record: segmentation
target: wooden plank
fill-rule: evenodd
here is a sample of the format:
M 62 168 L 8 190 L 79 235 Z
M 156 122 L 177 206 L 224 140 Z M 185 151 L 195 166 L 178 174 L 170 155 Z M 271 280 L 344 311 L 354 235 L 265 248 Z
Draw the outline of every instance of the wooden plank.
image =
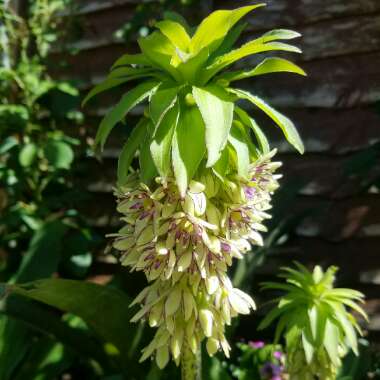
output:
M 308 74 L 307 78 L 289 74 L 279 74 L 263 76 L 235 83 L 235 86 L 242 86 L 247 89 L 255 91 L 260 95 L 264 95 L 274 105 L 282 107 L 298 107 L 349 108 L 361 105 L 372 104 L 380 99 L 380 52 L 353 56 L 346 56 L 302 63 L 300 64 Z M 244 63 L 249 67 L 253 67 L 257 62 L 249 61 Z
M 264 2 L 267 4 L 266 8 L 257 10 L 256 12 L 252 12 L 248 18 L 251 30 L 266 30 L 270 28 L 285 27 L 293 27 L 299 25 L 304 25 L 332 19 L 369 14 L 380 11 L 380 2 L 377 0 L 357 0 L 353 1 L 331 0 L 327 1 L 323 0 L 294 0 L 290 1 L 282 0 L 268 0 Z M 232 8 L 246 5 L 246 0 L 223 0 L 217 2 L 217 8 Z
M 357 108 L 340 110 L 332 109 L 284 109 L 283 112 L 294 121 L 298 128 L 305 144 L 306 152 L 313 153 L 345 154 L 363 149 L 376 142 L 380 141 L 379 127 L 380 125 L 380 115 L 378 110 L 374 107 L 369 107 L 365 108 Z M 284 140 L 282 134 L 272 126 L 268 125 L 265 130 L 270 133 L 271 140 L 277 145 L 282 152 L 288 152 L 292 150 Z
M 303 26 L 302 24 L 296 28 L 303 36 L 299 43 L 304 52 L 301 58 L 303 60 L 310 60 L 350 54 L 355 53 L 363 53 L 379 50 L 380 36 L 380 14 L 373 14 L 356 17 L 328 20 Z M 128 14 L 121 12 L 116 14 L 112 14 L 106 18 L 101 14 L 88 20 L 87 25 L 88 34 L 83 39 L 76 42 L 72 47 L 83 49 L 100 49 L 106 45 L 116 44 L 113 34 L 123 23 L 123 17 L 126 22 L 128 19 Z M 250 39 L 258 33 L 250 31 L 245 35 L 245 39 Z M 108 25 L 106 33 L 102 25 Z M 270 30 L 269 26 L 264 30 Z

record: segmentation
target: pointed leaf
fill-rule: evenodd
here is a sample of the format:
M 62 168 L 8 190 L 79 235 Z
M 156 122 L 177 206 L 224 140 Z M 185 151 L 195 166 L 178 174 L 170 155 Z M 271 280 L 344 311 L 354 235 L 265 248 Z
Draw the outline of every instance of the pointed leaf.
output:
M 138 39 L 138 42 L 141 50 L 146 57 L 151 61 L 153 66 L 163 69 L 175 79 L 179 79 L 179 76 L 175 68 L 171 64 L 172 57 L 176 54 L 174 45 L 170 42 L 168 38 L 159 32 L 154 32 L 146 37 Z
M 223 40 L 223 41 L 219 47 L 212 53 L 210 57 L 210 61 L 213 61 L 218 57 L 225 54 L 231 50 L 236 42 L 239 38 L 242 33 L 247 26 L 247 23 L 243 22 L 240 22 L 231 29 Z
M 157 23 L 155 25 L 172 43 L 176 47 L 185 52 L 186 52 L 190 44 L 191 40 L 185 28 L 181 24 L 174 21 L 169 20 L 165 20 Z
M 240 127 L 237 122 L 234 122 L 229 135 L 228 139 L 235 151 L 237 156 L 237 160 L 238 166 L 237 165 L 239 175 L 245 178 L 248 176 L 248 171 L 250 160 L 250 150 L 247 141 L 246 137 L 241 128 L 241 124 Z
M 177 102 L 176 105 L 168 111 L 162 120 L 158 127 L 153 140 L 150 145 L 150 149 L 153 160 L 156 167 L 161 177 L 166 178 L 170 172 L 171 164 L 171 150 L 173 134 L 178 122 L 179 114 L 179 106 Z
M 250 55 L 256 54 L 268 51 L 286 51 L 290 52 L 301 53 L 301 50 L 295 46 L 284 43 L 279 42 L 261 43 L 255 40 L 247 43 L 242 46 L 241 47 L 215 59 L 215 61 L 211 63 L 211 65 L 207 67 L 202 76 L 203 80 L 207 81 L 211 78 L 217 73 L 224 68 L 232 64 L 237 61 Z
M 129 307 L 130 299 L 123 293 L 115 288 L 103 286 L 92 283 L 81 281 L 57 279 L 45 279 L 36 281 L 21 285 L 14 285 L 9 288 L 9 292 L 24 296 L 57 308 L 61 310 L 75 314 L 80 317 L 93 328 L 95 332 L 107 342 L 113 343 L 117 348 L 120 355 L 126 357 L 130 343 L 132 339 L 134 330 L 127 325 L 132 315 Z
M 106 79 L 91 89 L 84 99 L 83 100 L 81 105 L 84 107 L 88 101 L 96 95 L 107 90 L 118 86 L 131 80 L 130 78 L 126 77 L 124 78 L 118 78 Z
M 301 139 L 292 121 L 277 111 L 267 104 L 260 98 L 242 90 L 237 90 L 235 89 L 230 91 L 239 97 L 239 98 L 247 100 L 254 104 L 270 117 L 282 130 L 288 142 L 292 145 L 302 154 L 304 153 L 304 147 Z
M 181 115 L 173 137 L 173 146 L 172 150 L 173 160 L 173 167 L 176 180 L 181 196 L 184 196 L 188 185 L 195 173 L 205 153 L 205 126 L 203 122 L 202 117 L 197 107 L 191 107 L 183 106 L 181 109 Z
M 265 135 L 261 129 L 257 124 L 254 119 L 250 118 L 248 114 L 240 108 L 239 107 L 235 107 L 235 111 L 236 113 L 239 117 L 243 124 L 249 127 L 253 130 L 254 133 L 261 152 L 262 154 L 266 154 L 270 152 L 270 148 L 268 140 Z
M 119 185 L 124 185 L 128 176 L 129 172 L 129 168 L 136 152 L 139 146 L 147 133 L 146 120 L 141 120 L 135 127 L 132 131 L 128 139 L 124 145 L 120 154 L 118 162 L 117 175 Z
M 234 104 L 230 101 L 225 99 L 224 95 L 220 93 L 220 89 L 215 86 L 206 86 L 208 87 L 201 88 L 193 87 L 193 95 L 201 113 L 205 124 L 206 132 L 206 144 L 208 156 L 206 166 L 209 167 L 213 166 L 219 158 L 222 151 L 226 145 L 230 129 L 232 124 Z
M 190 34 L 191 29 L 186 20 L 182 15 L 174 11 L 165 11 L 164 14 L 164 19 L 166 20 L 170 20 L 178 23 L 182 25 L 185 29 L 188 34 Z
M 146 133 L 144 138 L 141 142 L 140 147 L 139 163 L 140 167 L 140 175 L 141 179 L 144 183 L 149 184 L 153 178 L 157 176 L 158 172 L 154 163 L 150 149 L 151 135 L 150 133 Z M 148 124 L 147 131 L 151 130 L 152 126 Z
M 324 341 L 324 346 L 329 356 L 331 361 L 333 362 L 335 366 L 339 366 L 339 355 L 338 351 L 339 341 L 339 330 L 337 326 L 329 319 L 327 319 L 326 324 L 326 329 Z
M 145 54 L 137 54 L 133 55 L 129 54 L 126 54 L 117 59 L 111 68 L 111 70 L 115 69 L 116 67 L 128 65 L 135 65 L 150 66 L 151 64 L 149 60 L 143 55 Z
M 191 51 L 198 52 L 205 47 L 212 45 L 211 50 L 215 50 L 220 44 L 228 32 L 237 22 L 249 12 L 256 8 L 264 6 L 266 5 L 264 3 L 238 8 L 234 10 L 219 10 L 212 13 L 201 22 L 196 31 L 196 32 L 191 41 Z
M 314 348 L 313 343 L 311 339 L 311 335 L 310 332 L 305 332 L 309 329 L 304 329 L 306 330 L 302 332 L 302 343 L 305 355 L 306 360 L 309 365 L 312 361 L 314 354 Z
M 275 40 L 288 40 L 300 37 L 302 35 L 301 34 L 295 31 L 286 29 L 275 29 L 266 33 L 254 41 L 259 41 L 264 43 L 269 42 Z
M 155 131 L 160 122 L 170 108 L 173 107 L 177 98 L 177 94 L 179 90 L 179 87 L 174 85 L 172 82 L 165 82 L 158 88 L 152 96 L 149 103 L 149 115 L 154 125 L 154 129 Z
M 111 109 L 107 113 L 101 122 L 95 139 L 95 145 L 100 143 L 102 148 L 103 148 L 109 134 L 116 124 L 122 120 L 132 108 L 149 96 L 157 85 L 157 82 L 143 82 L 125 94 L 117 104 Z
M 189 83 L 198 83 L 200 76 L 200 72 L 203 68 L 209 57 L 209 52 L 208 48 L 204 48 L 196 55 L 190 58 L 184 62 L 181 62 L 177 67 L 177 69 L 181 74 L 184 80 L 185 80 Z
M 218 76 L 218 80 L 220 79 L 225 80 L 229 82 L 245 79 L 251 77 L 262 75 L 270 73 L 283 72 L 287 72 L 294 73 L 306 76 L 304 70 L 292 62 L 285 59 L 273 57 L 274 58 L 268 58 L 263 61 L 252 70 L 248 71 L 244 71 L 242 70 L 234 72 L 229 72 Z

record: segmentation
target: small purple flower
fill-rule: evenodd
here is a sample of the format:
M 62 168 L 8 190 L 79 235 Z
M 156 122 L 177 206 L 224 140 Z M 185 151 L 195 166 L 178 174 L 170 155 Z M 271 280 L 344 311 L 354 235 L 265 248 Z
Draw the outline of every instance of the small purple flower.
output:
M 279 351 L 275 351 L 273 354 L 274 358 L 275 358 L 279 360 L 281 360 L 283 355 L 283 353 Z
M 266 345 L 265 344 L 263 341 L 250 341 L 248 344 L 253 348 L 257 349 L 262 348 Z
M 254 197 L 256 190 L 256 189 L 252 187 L 245 187 L 244 190 L 244 192 L 246 196 L 248 199 L 252 199 Z
M 265 378 L 263 379 L 274 380 L 281 379 L 282 368 L 281 367 L 270 362 L 266 362 L 260 370 L 261 375 Z
M 228 243 L 222 242 L 221 243 L 221 249 L 225 252 L 230 253 L 231 251 L 231 247 Z

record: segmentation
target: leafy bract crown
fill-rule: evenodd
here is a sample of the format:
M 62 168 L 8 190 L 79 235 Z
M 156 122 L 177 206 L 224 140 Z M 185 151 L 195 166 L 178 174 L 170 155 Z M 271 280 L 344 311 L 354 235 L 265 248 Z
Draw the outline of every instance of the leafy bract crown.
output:
M 276 341 L 284 331 L 288 350 L 296 350 L 300 344 L 303 349 L 308 364 L 321 355 L 320 350 L 324 350 L 335 367 L 339 367 L 341 356 L 351 349 L 358 355 L 357 332 L 362 335 L 361 329 L 352 313 L 348 311 L 347 307 L 359 314 L 367 320 L 367 315 L 357 302 L 363 302 L 364 295 L 356 290 L 345 288 L 333 288 L 337 267 L 329 267 L 325 272 L 317 265 L 311 273 L 302 264 L 296 263 L 297 269 L 284 267 L 279 277 L 286 278 L 286 283 L 266 282 L 262 288 L 286 291 L 285 295 L 278 299 L 279 303 L 266 317 L 258 328 L 265 328 L 277 318 Z
M 216 174 L 223 176 L 232 168 L 242 177 L 248 176 L 248 162 L 263 153 L 269 153 L 269 144 L 264 134 L 255 121 L 234 103 L 239 99 L 247 100 L 268 115 L 282 130 L 287 140 L 302 154 L 304 149 L 300 138 L 292 122 L 261 99 L 245 91 L 231 87 L 232 82 L 273 72 L 289 72 L 305 75 L 302 69 L 290 61 L 275 57 L 265 59 L 252 69 L 222 72 L 240 59 L 255 54 L 272 51 L 283 51 L 300 53 L 300 49 L 278 40 L 289 40 L 300 36 L 297 32 L 283 29 L 273 30 L 237 48 L 232 47 L 246 26 L 238 21 L 249 12 L 266 4 L 258 4 L 231 10 L 219 10 L 212 13 L 193 31 L 179 15 L 156 23 L 157 30 L 151 34 L 138 40 L 141 53 L 124 55 L 115 62 L 107 78 L 88 93 L 84 103 L 98 93 L 133 80 L 140 80 L 139 84 L 126 93 L 102 120 L 96 138 L 96 143 L 103 147 L 109 134 L 116 124 L 122 120 L 131 109 L 148 98 L 149 105 L 141 120 L 133 130 L 120 156 L 118 174 L 119 184 L 123 184 L 128 174 L 128 169 L 135 154 L 139 149 L 141 179 L 147 183 L 158 174 L 165 179 L 173 172 L 182 195 L 189 183 L 200 168 L 212 168 Z M 256 146 L 251 139 L 251 132 L 256 138 Z

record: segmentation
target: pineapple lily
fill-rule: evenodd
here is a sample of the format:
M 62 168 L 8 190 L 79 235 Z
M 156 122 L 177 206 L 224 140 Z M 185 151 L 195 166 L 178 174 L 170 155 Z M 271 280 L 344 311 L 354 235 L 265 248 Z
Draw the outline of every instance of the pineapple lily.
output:
M 239 259 L 250 250 L 251 245 L 263 245 L 261 233 L 265 231 L 264 220 L 268 218 L 272 194 L 278 186 L 276 170 L 281 164 L 271 161 L 276 151 L 270 149 L 264 133 L 248 113 L 235 103 L 240 99 L 247 100 L 261 110 L 281 128 L 286 138 L 299 152 L 303 153 L 302 142 L 292 122 L 255 95 L 230 86 L 234 81 L 274 72 L 289 72 L 305 75 L 303 70 L 291 62 L 281 58 L 267 58 L 251 70 L 222 71 L 239 60 L 254 54 L 273 51 L 301 52 L 298 48 L 277 40 L 290 40 L 300 35 L 290 30 L 274 30 L 235 49 L 233 46 L 246 25 L 238 22 L 243 16 L 265 4 L 259 4 L 231 10 L 220 10 L 211 14 L 194 30 L 179 16 L 156 23 L 157 32 L 138 40 L 141 53 L 132 55 L 126 54 L 116 61 L 106 79 L 90 91 L 84 102 L 106 90 L 138 79 L 140 83 L 127 92 L 102 120 L 94 143 L 103 147 L 112 129 L 139 103 L 147 100 L 148 104 L 141 119 L 133 129 L 121 152 L 118 164 L 118 186 L 116 192 L 121 220 L 125 225 L 114 236 L 113 246 L 121 252 L 121 263 L 133 270 L 144 272 L 149 283 L 133 302 L 141 307 L 132 321 L 147 320 L 157 331 L 154 340 L 143 350 L 142 361 L 153 355 L 160 368 L 164 368 L 171 356 L 178 365 L 181 361 L 183 379 L 194 379 L 194 366 L 189 358 L 195 358 L 204 339 L 210 356 L 221 350 L 228 356 L 230 348 L 223 332 L 237 314 L 247 314 L 256 307 L 251 297 L 233 286 L 226 272 L 234 257 Z M 139 159 L 139 168 L 135 173 L 129 168 L 137 152 Z
M 277 319 L 276 340 L 284 333 L 287 353 L 287 370 L 292 380 L 335 380 L 343 356 L 351 349 L 357 356 L 358 352 L 357 332 L 362 335 L 361 330 L 355 318 L 346 308 L 347 307 L 358 313 L 367 320 L 367 315 L 357 302 L 363 302 L 364 294 L 351 289 L 333 287 L 337 267 L 330 267 L 324 272 L 319 266 L 315 267 L 312 273 L 303 266 L 297 263 L 297 270 L 290 268 L 283 268 L 281 276 L 286 279 L 286 283 L 265 283 L 263 288 L 285 291 L 285 295 L 279 299 L 278 305 L 268 314 L 259 327 L 264 328 Z

